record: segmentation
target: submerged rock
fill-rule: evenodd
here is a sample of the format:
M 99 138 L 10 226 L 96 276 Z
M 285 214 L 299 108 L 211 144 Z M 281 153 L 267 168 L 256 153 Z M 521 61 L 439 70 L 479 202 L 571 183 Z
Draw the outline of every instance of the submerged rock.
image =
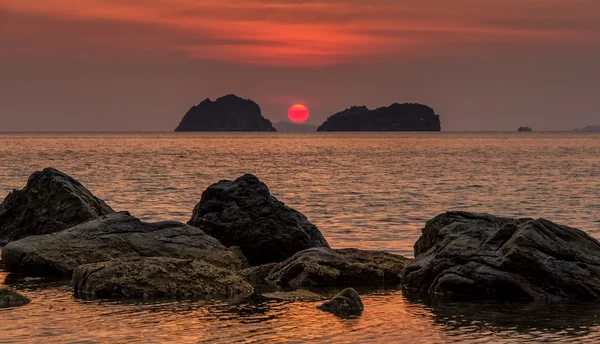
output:
M 53 168 L 47 168 L 42 171 L 33 173 L 30 177 L 24 189 L 11 192 L 0 205 L 0 245 L 28 236 L 52 233 L 68 228 L 94 218 L 114 212 L 105 202 L 91 194 L 81 183 L 69 176 Z
M 135 257 L 170 257 L 186 259 L 201 259 L 218 266 L 236 269 L 242 268 L 242 264 L 234 252 L 228 250 L 215 239 L 197 228 L 177 222 L 169 221 L 153 223 L 143 222 L 126 212 L 118 212 L 101 217 L 53 234 L 27 237 L 10 243 L 2 249 L 2 258 L 8 271 L 37 276 L 55 275 L 60 276 L 70 276 L 73 270 L 80 265 L 111 260 L 116 258 Z
M 386 107 L 382 107 L 374 110 L 370 110 L 364 106 L 355 106 L 333 115 L 326 120 L 316 131 L 441 131 L 441 126 L 439 117 L 430 106 L 419 104 L 408 103 L 400 104 L 396 103 Z
M 355 249 L 344 249 L 312 248 L 297 253 L 286 261 L 279 263 L 260 266 L 242 270 L 238 273 L 251 283 L 258 285 L 263 284 L 284 289 L 317 288 L 339 286 L 370 286 L 399 285 L 403 282 L 401 276 L 404 268 L 410 260 L 404 257 L 380 251 L 363 251 Z
M 363 313 L 364 307 L 361 299 L 359 295 L 355 290 L 351 288 L 347 288 L 342 291 L 330 300 L 317 307 L 318 309 L 332 313 L 340 317 L 346 317 L 354 315 L 359 315 Z
M 283 261 L 298 252 L 311 247 L 330 247 L 317 227 L 308 221 L 306 217 L 299 212 L 286 206 L 270 194 L 268 187 L 253 175 L 246 174 L 234 181 L 224 180 L 210 186 L 203 192 L 200 202 L 195 206 L 192 217 L 188 224 L 200 228 L 208 234 L 218 239 L 226 246 L 239 246 L 251 265 L 257 265 Z
M 176 132 L 205 131 L 276 131 L 271 122 L 262 116 L 260 107 L 256 103 L 251 100 L 243 99 L 234 95 L 228 95 L 217 99 L 214 102 L 209 99 L 203 101 L 189 110 L 183 118 L 178 126 L 175 130 Z
M 0 308 L 5 308 L 22 306 L 31 302 L 28 298 L 10 289 L 6 288 L 0 287 Z
M 581 230 L 557 224 L 544 219 L 514 219 L 467 212 L 448 212 L 428 221 L 414 247 L 415 258 L 406 268 L 403 275 L 405 287 L 409 290 L 450 297 L 514 299 L 533 301 L 563 301 L 567 300 L 588 301 L 600 301 L 600 243 Z
M 301 290 L 287 291 L 278 291 L 267 293 L 260 294 L 265 298 L 270 299 L 284 301 L 318 301 L 323 300 L 326 298 L 319 294 L 306 290 L 299 289 Z
M 74 270 L 72 280 L 74 292 L 81 297 L 114 298 L 134 299 L 175 297 L 180 298 L 216 297 L 222 298 L 245 297 L 253 294 L 253 287 L 229 269 L 221 268 L 201 260 L 160 257 L 135 257 L 90 264 L 80 266 Z

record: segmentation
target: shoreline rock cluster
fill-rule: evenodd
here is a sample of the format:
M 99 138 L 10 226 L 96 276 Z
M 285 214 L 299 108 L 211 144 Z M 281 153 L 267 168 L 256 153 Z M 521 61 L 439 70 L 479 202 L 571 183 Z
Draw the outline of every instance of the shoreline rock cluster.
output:
M 274 198 L 266 185 L 253 175 L 246 174 L 233 181 L 223 180 L 210 186 L 204 191 L 187 224 L 173 221 L 146 223 L 125 212 L 115 212 L 74 179 L 54 169 L 49 168 L 31 175 L 25 189 L 11 193 L 0 205 L 0 238 L 7 238 L 1 254 L 3 266 L 9 272 L 26 276 L 54 276 L 71 277 L 75 295 L 82 298 L 245 298 L 266 288 L 268 297 L 295 300 L 320 300 L 314 291 L 352 287 L 385 287 L 403 288 L 409 293 L 427 294 L 431 297 L 478 298 L 555 302 L 600 300 L 600 243 L 582 231 L 541 219 L 514 219 L 467 212 L 446 212 L 427 222 L 414 248 L 414 259 L 379 251 L 331 248 L 317 227 L 302 214 Z M 341 316 L 358 315 L 364 307 L 356 291 L 349 288 L 319 308 Z

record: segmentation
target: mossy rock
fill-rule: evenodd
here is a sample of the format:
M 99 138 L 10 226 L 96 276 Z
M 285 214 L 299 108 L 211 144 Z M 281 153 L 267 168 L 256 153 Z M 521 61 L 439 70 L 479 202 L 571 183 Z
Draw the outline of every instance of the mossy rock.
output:
M 164 257 L 135 257 L 108 261 L 80 266 L 73 273 L 73 286 L 75 294 L 85 298 L 138 299 L 161 298 L 242 298 L 251 295 L 254 291 L 253 287 L 236 274 L 233 270 L 222 268 L 201 260 L 168 258 Z
M 263 293 L 262 296 L 268 299 L 278 300 L 283 301 L 320 301 L 326 299 L 325 297 L 319 294 L 307 290 L 299 289 L 301 290 L 287 291 L 279 291 L 268 293 Z

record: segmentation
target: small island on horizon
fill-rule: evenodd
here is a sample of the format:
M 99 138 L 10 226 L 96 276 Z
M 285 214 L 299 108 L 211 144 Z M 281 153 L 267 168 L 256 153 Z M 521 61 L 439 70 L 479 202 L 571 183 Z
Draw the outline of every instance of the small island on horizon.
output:
M 585 127 L 580 129 L 573 129 L 574 132 L 600 132 L 600 125 L 589 125 Z

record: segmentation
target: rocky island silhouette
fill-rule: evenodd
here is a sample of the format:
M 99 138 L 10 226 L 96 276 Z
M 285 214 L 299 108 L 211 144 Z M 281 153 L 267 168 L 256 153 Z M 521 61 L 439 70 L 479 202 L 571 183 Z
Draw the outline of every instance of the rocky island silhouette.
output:
M 212 131 L 252 131 L 271 132 L 276 131 L 271 122 L 263 117 L 259 105 L 251 100 L 241 98 L 233 94 L 218 98 L 216 101 L 212 101 L 208 98 L 190 109 L 183 118 L 174 132 Z
M 370 110 L 365 106 L 354 106 L 333 115 L 326 120 L 316 131 L 441 131 L 441 125 L 439 117 L 431 107 L 425 105 L 413 103 L 405 103 L 403 104 L 395 103 L 387 107 L 382 107 L 374 110 Z

